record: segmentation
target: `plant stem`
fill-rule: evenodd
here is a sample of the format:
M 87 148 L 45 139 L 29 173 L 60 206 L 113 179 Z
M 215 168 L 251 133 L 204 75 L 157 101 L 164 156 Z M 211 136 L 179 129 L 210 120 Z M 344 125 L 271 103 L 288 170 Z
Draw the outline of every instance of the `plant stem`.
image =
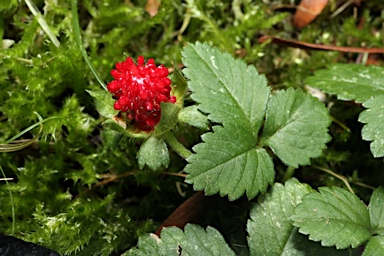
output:
M 312 166 L 313 168 L 323 171 L 339 179 L 345 184 L 349 191 L 353 194 L 355 194 L 353 190 L 347 180 L 346 177 L 345 177 L 341 175 L 337 174 L 330 170 L 319 166 L 313 165 Z
M 167 172 L 163 172 L 160 174 L 174 176 L 185 178 L 187 177 L 187 174 L 177 173 Z
M 375 190 L 376 188 L 372 186 L 365 184 L 357 181 L 353 181 L 355 182 L 351 182 L 354 184 L 368 189 Z
M 350 129 L 343 123 L 335 118 L 336 117 L 331 116 L 333 122 L 335 123 L 345 130 L 345 131 L 350 132 Z
M 192 152 L 186 148 L 180 143 L 171 131 L 169 131 L 165 133 L 164 132 L 163 136 L 168 145 L 178 154 L 184 159 L 187 159 L 191 154 L 192 156 Z
M 284 182 L 291 178 L 294 174 L 296 169 L 292 167 L 287 167 L 287 169 L 282 180 L 282 182 Z

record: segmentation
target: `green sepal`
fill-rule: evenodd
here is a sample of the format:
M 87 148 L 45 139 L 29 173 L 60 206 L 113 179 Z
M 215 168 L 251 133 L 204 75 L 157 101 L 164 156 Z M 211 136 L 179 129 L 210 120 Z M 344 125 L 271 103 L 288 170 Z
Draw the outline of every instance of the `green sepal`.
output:
M 172 77 L 172 95 L 176 97 L 178 104 L 179 102 L 182 106 L 183 104 L 184 98 L 188 89 L 188 86 L 187 81 L 182 74 L 175 64 L 174 69 L 174 71 Z
M 125 136 L 132 138 L 145 139 L 153 135 L 157 137 L 161 137 L 161 135 L 172 129 L 176 125 L 177 121 L 178 112 L 179 112 L 181 108 L 179 104 L 168 103 L 162 102 L 161 107 L 162 112 L 161 119 L 159 123 L 155 128 L 154 132 L 149 132 L 141 131 L 129 124 L 129 120 L 126 119 L 117 115 L 112 116 L 110 119 L 106 120 L 103 124 L 105 127 L 120 133 Z
M 163 138 L 159 138 L 155 136 L 151 136 L 145 140 L 141 146 L 137 155 L 139 166 L 142 170 L 146 164 L 150 169 L 155 171 L 163 166 L 168 167 L 169 161 L 170 161 L 168 149 L 166 144 Z
M 113 108 L 115 100 L 112 97 L 111 93 L 107 91 L 101 91 L 103 90 L 98 91 L 94 91 L 86 90 L 92 97 L 94 100 L 95 105 L 96 109 L 100 114 L 100 115 L 104 116 L 108 118 L 112 118 L 117 115 L 120 112 L 116 110 Z
M 137 129 L 132 126 L 127 124 L 125 120 L 117 116 L 115 116 L 112 118 L 107 120 L 102 124 L 104 125 L 106 129 L 110 129 L 119 132 L 124 136 L 132 138 L 143 139 L 148 138 L 151 134 L 147 132 L 142 131 L 138 131 Z
M 186 123 L 202 130 L 209 130 L 209 122 L 207 116 L 202 113 L 199 111 L 197 106 L 193 104 L 193 106 L 186 107 L 181 110 L 178 115 L 178 121 L 181 122 Z
M 178 104 L 171 103 L 161 102 L 161 117 L 160 121 L 156 127 L 155 126 L 154 135 L 158 137 L 170 130 L 176 125 L 178 120 L 177 118 L 178 114 L 182 107 Z

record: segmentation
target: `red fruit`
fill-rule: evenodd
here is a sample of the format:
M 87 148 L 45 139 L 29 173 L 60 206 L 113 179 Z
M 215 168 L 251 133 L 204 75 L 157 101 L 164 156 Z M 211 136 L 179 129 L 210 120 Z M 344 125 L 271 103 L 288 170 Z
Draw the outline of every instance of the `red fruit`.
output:
M 176 103 L 176 97 L 170 95 L 171 89 L 171 81 L 168 77 L 168 69 L 160 64 L 157 68 L 153 59 L 149 59 L 145 65 L 144 56 L 139 56 L 136 65 L 130 57 L 123 62 L 116 63 L 115 69 L 110 72 L 114 79 L 107 85 L 108 91 L 113 95 L 116 100 L 114 108 L 126 113 L 127 117 L 132 121 L 134 126 L 140 130 L 145 131 L 152 131 L 159 122 L 161 117 L 161 113 L 160 102 L 167 102 Z

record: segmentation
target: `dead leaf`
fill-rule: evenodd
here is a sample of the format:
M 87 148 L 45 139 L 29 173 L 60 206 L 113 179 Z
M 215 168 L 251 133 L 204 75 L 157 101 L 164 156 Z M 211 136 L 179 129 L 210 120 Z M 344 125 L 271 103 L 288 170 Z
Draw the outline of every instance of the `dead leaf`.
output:
M 152 17 L 154 17 L 158 12 L 161 2 L 161 0 L 147 0 L 147 2 L 145 6 L 145 11 Z
M 322 11 L 327 4 L 329 0 L 302 0 L 297 8 L 297 12 L 296 10 L 293 20 L 293 23 L 296 28 L 300 29 L 304 27 L 314 20 Z
M 184 228 L 187 223 L 199 223 L 199 221 L 207 210 L 207 208 L 215 204 L 217 197 L 208 197 L 204 196 L 204 193 L 200 191 L 201 192 L 197 192 L 183 203 L 165 220 L 157 230 L 154 234 L 160 235 L 162 228 L 170 226 L 175 226 L 180 228 Z

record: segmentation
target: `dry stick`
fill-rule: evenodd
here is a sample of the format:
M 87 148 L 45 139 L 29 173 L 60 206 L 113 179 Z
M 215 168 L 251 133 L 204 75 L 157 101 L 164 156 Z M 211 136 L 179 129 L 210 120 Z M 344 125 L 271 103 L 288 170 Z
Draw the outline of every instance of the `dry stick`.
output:
M 309 43 L 295 40 L 289 40 L 267 35 L 259 38 L 259 43 L 263 43 L 269 40 L 272 44 L 273 43 L 280 45 L 308 50 L 313 50 L 336 51 L 349 53 L 353 52 L 354 53 L 367 53 L 384 54 L 384 48 L 369 48 L 351 47 L 337 46 L 329 45 L 325 45 Z

